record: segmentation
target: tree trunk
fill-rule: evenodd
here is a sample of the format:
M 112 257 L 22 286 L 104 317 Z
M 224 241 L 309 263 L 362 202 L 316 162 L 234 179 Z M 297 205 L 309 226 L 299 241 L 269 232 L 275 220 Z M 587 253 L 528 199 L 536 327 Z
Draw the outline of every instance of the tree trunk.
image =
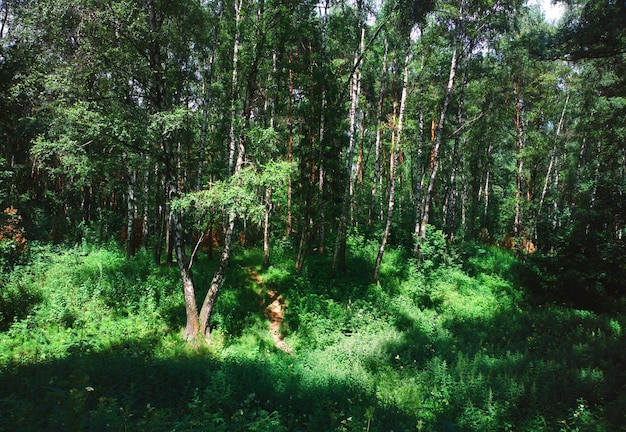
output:
M 238 108 L 237 109 L 238 91 L 238 56 L 241 36 L 240 31 L 241 11 L 243 0 L 235 0 L 235 33 L 233 45 L 233 57 L 232 59 L 233 69 L 231 81 L 231 117 L 229 137 L 230 137 L 228 157 L 228 171 L 229 175 L 232 175 L 234 167 L 237 143 L 236 121 Z
M 357 165 L 353 165 L 353 160 L 357 142 L 357 129 L 361 138 L 364 125 L 360 122 L 361 116 L 359 116 L 359 103 L 361 92 L 361 80 L 362 74 L 360 61 L 365 49 L 365 25 L 361 23 L 361 37 L 359 50 L 355 53 L 354 64 L 355 68 L 353 87 L 352 100 L 350 112 L 349 155 L 349 164 L 350 168 L 349 179 L 349 220 L 352 225 L 354 221 L 355 185 L 356 184 L 358 171 L 358 156 L 357 159 Z M 359 9 L 359 16 L 363 13 Z M 345 238 L 341 241 L 345 242 Z
M 351 213 L 355 178 L 354 167 L 354 158 L 356 126 L 360 87 L 360 73 L 359 60 L 364 48 L 364 43 L 365 29 L 361 21 L 361 12 L 360 8 L 358 12 L 359 18 L 359 27 L 361 31 L 361 40 L 359 48 L 354 51 L 354 71 L 351 77 L 350 86 L 351 103 L 349 113 L 349 140 L 346 155 L 348 183 L 343 197 L 341 213 L 334 250 L 332 266 L 333 270 L 337 268 L 342 272 L 346 272 L 346 247 L 347 225 L 348 218 Z
M 557 151 L 557 147 L 558 141 L 560 137 L 564 121 L 566 111 L 570 96 L 568 92 L 555 135 L 555 143 L 553 149 L 551 153 L 550 159 L 541 195 L 537 213 L 537 217 L 541 216 L 542 207 L 547 193 L 549 182 L 551 176 L 552 170 L 558 158 Z
M 423 154 L 423 146 L 425 130 L 424 107 L 425 84 L 423 80 L 420 83 L 420 99 L 418 123 L 418 129 L 417 146 L 414 164 L 414 175 L 413 179 L 414 183 L 414 213 L 415 221 L 413 235 L 416 240 L 420 237 L 421 217 L 423 213 L 423 199 L 422 195 L 424 187 L 426 171 L 422 160 Z M 420 71 L 423 71 L 425 66 L 425 55 L 422 53 Z M 417 256 L 418 250 L 419 242 L 415 241 L 414 252 Z
M 490 183 L 491 171 L 489 159 L 494 145 L 490 143 L 487 150 L 487 163 L 486 168 L 484 189 L 483 193 L 484 197 L 484 205 L 482 215 L 482 224 L 485 228 L 487 223 L 489 204 L 490 190 Z
M 199 191 L 203 186 L 202 182 L 204 174 L 204 168 L 206 164 L 206 151 L 208 138 L 209 118 L 212 101 L 211 87 L 213 80 L 213 75 L 218 36 L 219 36 L 219 25 L 216 25 L 213 32 L 213 36 L 211 44 L 209 57 L 204 67 L 203 92 L 202 117 L 199 156 L 197 187 Z M 223 3 L 221 0 L 218 7 L 218 19 L 221 19 L 223 14 Z
M 154 172 L 155 176 L 155 182 L 159 191 L 157 194 L 155 221 L 155 231 L 154 235 L 155 239 L 154 252 L 154 261 L 157 265 L 161 265 L 161 260 L 163 248 L 163 240 L 165 228 L 165 208 L 163 200 L 165 195 L 161 192 L 164 188 L 162 176 L 158 164 L 155 164 Z
M 183 288 L 185 301 L 186 321 L 186 325 L 183 335 L 184 340 L 189 341 L 195 340 L 198 334 L 199 328 L 199 324 L 197 306 L 195 295 L 195 289 L 191 267 L 191 264 L 187 258 L 184 250 L 183 231 L 181 219 L 181 215 L 176 212 L 170 218 L 174 226 L 174 247 L 176 254 L 177 263 L 183 284 Z
M 134 222 L 137 215 L 137 201 L 136 197 L 137 177 L 136 168 L 130 167 L 127 202 L 127 234 L 125 247 L 126 251 L 126 259 L 128 260 L 135 254 L 135 245 L 134 241 L 135 235 L 135 226 Z
M 225 229 L 224 236 L 224 246 L 220 257 L 220 261 L 217 269 L 214 274 L 200 311 L 199 320 L 199 333 L 204 336 L 206 341 L 210 343 L 210 327 L 209 325 L 215 301 L 223 282 L 230 257 L 231 249 L 236 217 L 234 211 L 231 211 L 228 216 L 228 222 Z
M 377 197 L 378 193 L 382 196 L 382 190 L 379 191 L 379 185 L 381 190 L 382 188 L 381 165 L 381 144 L 382 138 L 383 114 L 383 108 L 387 69 L 387 65 L 388 45 L 387 38 L 384 39 L 384 52 L 382 64 L 381 82 L 380 86 L 377 110 L 377 123 L 375 143 L 375 151 L 374 172 L 372 182 L 372 187 L 370 197 L 370 204 L 368 218 L 370 225 L 373 221 L 373 216 L 374 210 L 377 205 Z M 376 211 L 379 219 L 382 219 L 382 201 L 379 206 L 379 211 Z
M 237 157 L 231 174 L 234 175 L 241 171 L 246 159 L 245 132 L 249 127 L 252 114 L 252 104 L 257 86 L 258 64 L 263 53 L 265 42 L 265 35 L 261 33 L 261 22 L 264 12 L 264 1 L 260 0 L 258 4 L 257 17 L 257 28 L 256 37 L 252 49 L 253 57 L 247 77 L 246 90 L 241 118 L 243 127 L 238 136 L 235 148 Z M 228 213 L 226 226 L 224 234 L 224 245 L 218 267 L 214 274 L 201 308 L 199 318 L 200 326 L 199 331 L 209 343 L 210 337 L 210 321 L 213 311 L 214 304 L 223 283 L 230 258 L 237 216 L 233 208 Z M 242 0 L 236 4 L 237 22 L 241 14 Z M 236 41 L 240 38 L 237 30 Z M 234 58 L 234 69 L 237 65 Z M 233 145 L 231 135 L 231 150 Z M 236 123 L 234 117 L 232 123 Z
M 305 215 L 305 221 L 303 224 L 301 232 L 296 261 L 295 265 L 296 271 L 300 272 L 302 269 L 305 261 L 308 244 L 308 235 L 309 229 L 307 221 L 308 218 Z
M 425 235 L 426 229 L 429 219 L 430 208 L 431 204 L 434 186 L 437 176 L 440 160 L 440 149 L 443 138 L 443 131 L 447 112 L 454 86 L 457 62 L 457 47 L 455 46 L 452 57 L 448 82 L 438 124 L 436 129 L 431 157 L 431 171 L 429 181 L 424 200 L 423 210 L 418 237 L 423 239 Z M 416 239 L 416 252 L 419 248 L 419 241 Z
M 289 62 L 290 66 L 289 70 L 288 103 L 288 126 L 289 132 L 287 154 L 287 160 L 291 163 L 293 159 L 293 90 L 293 72 L 291 66 L 292 59 L 290 55 Z M 291 235 L 293 231 L 292 210 L 292 182 L 290 177 L 287 186 L 287 235 Z
M 444 228 L 449 236 L 450 240 L 454 239 L 457 223 L 457 210 L 458 188 L 457 181 L 460 162 L 461 146 L 461 133 L 463 126 L 463 122 L 465 94 L 469 76 L 469 68 L 468 66 L 472 50 L 471 43 L 468 47 L 463 69 L 463 79 L 460 87 L 453 151 L 452 155 L 450 181 L 444 201 L 443 222 Z
M 515 210 L 513 231 L 516 236 L 521 234 L 521 196 L 523 167 L 523 161 L 521 153 L 523 146 L 523 129 L 522 106 L 519 83 L 515 81 L 514 88 L 516 115 L 515 119 L 516 133 L 516 180 L 515 203 Z
M 204 336 L 206 341 L 210 343 L 210 321 L 212 314 L 214 305 L 221 287 L 223 283 L 227 267 L 229 262 L 235 228 L 236 216 L 234 209 L 228 212 L 228 218 L 224 234 L 224 246 L 220 257 L 220 261 L 217 269 L 214 274 L 200 311 L 199 320 L 199 333 Z M 242 135 L 239 140 L 237 161 L 234 170 L 233 174 L 238 173 L 242 168 L 245 157 L 244 139 Z
M 393 154 L 390 161 L 390 186 L 388 203 L 385 228 L 379 249 L 375 264 L 373 279 L 374 283 L 378 281 L 379 277 L 380 266 L 391 229 L 395 200 L 396 177 L 397 165 L 399 160 L 399 156 L 401 152 L 401 141 L 406 100 L 408 83 L 408 70 L 410 59 L 410 55 L 408 52 L 405 58 L 403 80 L 399 114 L 396 131 L 392 136 L 392 150 Z M 394 135 L 396 139 L 394 147 Z
M 147 250 L 148 245 L 149 225 L 149 198 L 150 184 L 150 173 L 149 171 L 150 161 L 148 156 L 146 156 L 143 179 L 144 178 L 143 192 L 142 213 L 142 221 L 141 246 L 145 252 Z
M 265 268 L 269 267 L 270 261 L 270 215 L 272 208 L 272 191 L 270 187 L 267 187 L 265 193 L 265 208 L 263 224 L 263 267 Z
M 324 155 L 326 118 L 327 96 L 326 81 L 322 81 L 319 135 L 319 156 L 318 189 L 319 211 L 318 236 L 318 250 L 320 254 L 325 254 L 325 234 L 326 224 L 325 207 L 322 202 L 324 194 L 325 176 L 325 159 Z M 322 5 L 318 3 L 318 9 L 321 20 L 321 35 L 322 39 L 321 56 L 321 61 L 320 70 L 324 69 L 326 62 L 326 28 L 328 9 L 328 2 L 324 0 Z

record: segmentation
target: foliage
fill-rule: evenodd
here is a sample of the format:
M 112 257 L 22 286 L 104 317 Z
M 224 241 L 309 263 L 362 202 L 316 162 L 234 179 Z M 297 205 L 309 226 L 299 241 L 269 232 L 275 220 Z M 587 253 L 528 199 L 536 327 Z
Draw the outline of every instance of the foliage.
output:
M 455 262 L 455 250 L 447 244 L 446 234 L 431 225 L 427 226 L 424 238 L 417 239 L 419 246 L 419 259 L 420 257 L 419 267 L 426 273 L 431 273 L 439 268 L 443 266 L 452 266 Z
M 0 216 L 0 270 L 5 271 L 11 270 L 14 266 L 22 261 L 27 248 L 27 241 L 24 235 L 24 229 L 21 225 L 21 217 L 16 209 L 12 207 L 7 207 Z
M 226 180 L 222 181 L 216 181 L 207 188 L 197 192 L 189 193 L 182 197 L 172 201 L 172 208 L 180 210 L 189 210 L 198 214 L 201 220 L 216 218 L 231 211 L 242 219 L 250 220 L 255 223 L 259 223 L 262 219 L 267 208 L 272 202 L 265 202 L 264 195 L 265 189 L 282 192 L 293 170 L 293 165 L 287 162 L 272 162 L 260 168 L 249 166 L 237 172 Z
M 369 271 L 327 276 L 327 257 L 312 257 L 299 273 L 283 258 L 263 271 L 261 251 L 253 250 L 237 254 L 218 302 L 211 346 L 194 348 L 180 340 L 182 306 L 176 269 L 154 266 L 144 253 L 126 261 L 121 251 L 84 245 L 70 249 L 37 246 L 32 262 L 11 272 L 1 305 L 14 316 L 0 326 L 0 427 L 35 430 L 121 428 L 137 430 L 189 430 L 200 427 L 215 430 L 457 430 L 470 431 L 501 430 L 615 431 L 624 421 L 622 394 L 626 381 L 619 362 L 624 350 L 625 315 L 597 313 L 530 301 L 518 281 L 520 261 L 511 252 L 471 244 L 459 249 L 465 265 L 442 262 L 438 268 L 420 271 L 401 251 L 390 249 L 381 268 L 381 284 L 371 284 Z M 279 292 L 285 301 L 284 335 L 294 354 L 288 355 L 274 347 L 261 306 L 264 288 Z M 371 266 L 378 247 L 357 236 L 349 241 L 355 252 L 352 265 Z M 199 258 L 196 271 L 210 275 L 210 262 Z M 259 274 L 262 286 L 250 278 L 251 269 Z
M 0 209 L 6 208 L 0 228 L 0 429 L 41 430 L 304 430 L 614 430 L 623 426 L 625 266 L 626 113 L 623 2 L 567 1 L 568 14 L 556 27 L 521 0 L 343 2 L 270 0 L 255 2 L 54 0 L 2 2 L 0 38 Z M 220 293 L 210 322 L 213 346 L 187 346 L 180 341 L 181 320 L 191 312 L 207 285 L 191 287 L 192 281 L 215 281 Z M 211 225 L 211 250 L 224 246 L 218 229 L 227 214 L 231 230 L 252 237 L 263 229 L 264 250 L 225 247 L 222 262 L 189 251 L 189 242 Z M 284 301 L 283 335 L 294 355 L 276 348 L 262 308 L 276 294 Z M 374 258 L 387 247 L 376 284 L 370 280 Z M 388 201 L 389 217 L 382 243 L 378 241 Z M 114 247 L 121 237 L 128 241 L 125 255 Z M 187 284 L 185 310 L 181 278 Z

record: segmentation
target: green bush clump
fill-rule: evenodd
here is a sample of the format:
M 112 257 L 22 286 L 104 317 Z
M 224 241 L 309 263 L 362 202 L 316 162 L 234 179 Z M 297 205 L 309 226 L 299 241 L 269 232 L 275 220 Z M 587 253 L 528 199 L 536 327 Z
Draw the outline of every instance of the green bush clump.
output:
M 0 215 L 0 270 L 4 272 L 9 271 L 17 265 L 25 261 L 28 245 L 24 230 L 21 217 L 16 209 L 12 206 L 5 209 Z

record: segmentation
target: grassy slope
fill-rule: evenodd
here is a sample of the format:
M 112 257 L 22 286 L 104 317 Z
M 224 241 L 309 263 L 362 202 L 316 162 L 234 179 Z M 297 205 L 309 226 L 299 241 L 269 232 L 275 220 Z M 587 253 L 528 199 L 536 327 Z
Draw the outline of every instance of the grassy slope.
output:
M 66 250 L 40 249 L 33 264 L 4 277 L 0 300 L 0 431 L 7 430 L 236 430 L 269 431 L 291 430 L 452 431 L 526 430 L 617 431 L 626 423 L 626 348 L 624 316 L 599 314 L 552 304 L 536 304 L 520 284 L 530 270 L 509 254 L 493 248 L 466 247 L 460 254 L 440 247 L 424 248 L 425 261 L 418 267 L 397 250 L 385 255 L 380 285 L 369 282 L 377 245 L 353 238 L 349 274 L 330 276 L 325 258 L 312 257 L 301 274 L 295 274 L 288 250 L 279 251 L 274 266 L 262 271 L 259 251 L 240 252 L 236 258 L 218 302 L 212 346 L 193 350 L 178 340 L 184 312 L 176 269 L 151 265 L 149 257 L 140 255 L 128 263 L 118 251 L 85 247 Z M 268 286 L 282 294 L 286 303 L 284 330 L 293 356 L 275 349 L 262 309 L 262 295 L 249 277 L 248 266 L 253 266 Z M 213 264 L 204 257 L 197 262 L 196 282 L 206 289 Z

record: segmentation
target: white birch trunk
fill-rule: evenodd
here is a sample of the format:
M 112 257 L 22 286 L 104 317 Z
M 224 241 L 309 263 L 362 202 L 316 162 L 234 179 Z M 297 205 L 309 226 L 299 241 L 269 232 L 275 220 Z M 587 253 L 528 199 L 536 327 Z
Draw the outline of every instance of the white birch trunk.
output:
M 392 137 L 392 157 L 390 163 L 390 186 L 385 228 L 379 249 L 375 264 L 373 279 L 375 283 L 378 281 L 380 268 L 383 256 L 390 233 L 393 216 L 395 201 L 395 191 L 397 178 L 396 174 L 398 161 L 402 146 L 401 142 L 408 83 L 408 69 L 410 61 L 410 53 L 407 53 L 404 64 L 404 68 L 402 89 L 398 120 L 395 135 L 395 145 Z
M 429 215 L 433 191 L 440 162 L 440 149 L 443 138 L 443 130 L 446 116 L 454 86 L 455 80 L 458 55 L 456 45 L 452 57 L 448 82 L 443 103 L 441 110 L 439 122 L 437 126 L 432 154 L 432 167 L 424 200 L 423 210 L 418 237 L 424 238 L 429 219 Z

